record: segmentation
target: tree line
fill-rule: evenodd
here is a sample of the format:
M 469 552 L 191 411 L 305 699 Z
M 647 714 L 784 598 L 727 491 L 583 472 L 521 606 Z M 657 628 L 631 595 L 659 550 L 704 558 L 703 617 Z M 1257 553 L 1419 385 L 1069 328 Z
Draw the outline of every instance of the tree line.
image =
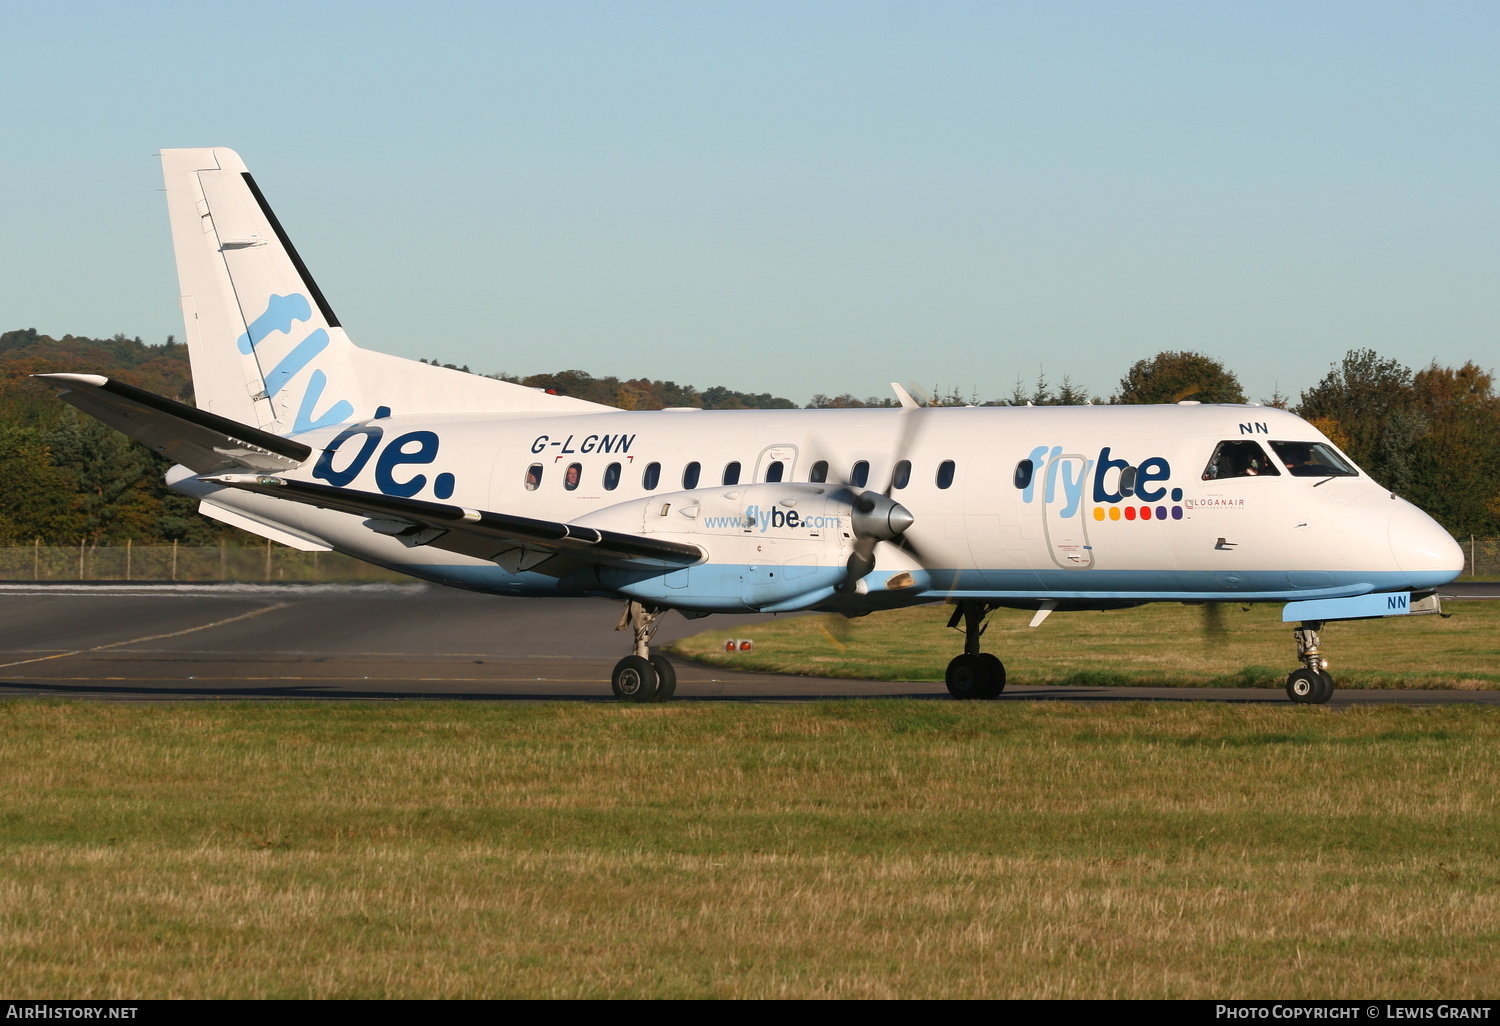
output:
M 161 481 L 168 465 L 163 458 L 52 397 L 54 389 L 29 379 L 34 372 L 62 371 L 104 374 L 185 402 L 193 402 L 187 348 L 171 337 L 158 346 L 119 334 L 107 340 L 66 335 L 58 340 L 27 329 L 0 333 L 0 545 L 60 544 L 180 543 L 199 546 L 245 536 L 197 514 L 196 501 L 170 492 Z M 1491 373 L 1470 361 L 1458 367 L 1432 366 L 1416 371 L 1369 350 L 1353 350 L 1295 400 L 1279 394 L 1260 400 L 1308 418 L 1379 482 L 1422 507 L 1458 536 L 1500 534 L 1500 403 Z M 1235 375 L 1215 359 L 1194 352 L 1162 352 L 1131 365 L 1109 398 L 1089 395 L 1069 380 L 1017 382 L 1009 395 L 992 399 L 937 385 L 918 397 L 930 405 L 1054 405 L 1248 401 Z M 543 374 L 493 377 L 625 409 L 795 409 L 798 405 L 785 397 L 642 378 L 596 377 L 579 369 Z M 895 397 L 858 397 L 815 394 L 805 408 L 890 407 Z

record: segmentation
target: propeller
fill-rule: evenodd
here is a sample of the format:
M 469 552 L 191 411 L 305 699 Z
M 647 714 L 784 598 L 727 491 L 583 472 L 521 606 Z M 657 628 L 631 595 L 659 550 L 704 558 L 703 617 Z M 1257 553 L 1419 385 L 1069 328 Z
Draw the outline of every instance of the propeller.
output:
M 853 551 L 848 559 L 846 575 L 838 590 L 846 592 L 853 590 L 859 581 L 870 573 L 876 565 L 875 548 L 883 541 L 895 543 L 920 563 L 926 563 L 919 551 L 904 532 L 916 521 L 911 512 L 891 497 L 897 482 L 897 476 L 924 420 L 923 407 L 899 384 L 891 383 L 902 408 L 897 414 L 900 419 L 896 442 L 891 455 L 891 474 L 884 491 L 864 490 L 847 477 L 838 482 L 841 490 L 848 494 L 852 511 L 851 526 L 854 538 Z M 815 451 L 821 448 L 814 443 L 808 446 Z
M 1201 627 L 1206 639 L 1213 641 L 1221 641 L 1229 630 L 1224 618 L 1225 608 L 1223 603 L 1215 602 L 1208 602 L 1203 604 L 1202 609 L 1203 614 Z
M 848 574 L 841 588 L 846 590 L 873 570 L 875 565 L 874 550 L 879 541 L 891 541 L 901 537 L 915 519 L 905 507 L 891 499 L 888 494 L 868 491 L 855 495 L 851 504 L 852 510 L 851 525 L 854 536 L 854 550 L 848 561 Z

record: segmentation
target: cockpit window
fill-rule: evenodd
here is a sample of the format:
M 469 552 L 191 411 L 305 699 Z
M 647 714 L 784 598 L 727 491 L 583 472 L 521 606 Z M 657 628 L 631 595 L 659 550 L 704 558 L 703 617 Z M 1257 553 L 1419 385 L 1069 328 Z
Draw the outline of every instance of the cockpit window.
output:
M 1202 475 L 1203 480 L 1219 480 L 1233 478 L 1259 476 L 1279 476 L 1281 472 L 1259 444 L 1250 440 L 1230 440 L 1219 443 Z
M 1358 471 L 1331 447 L 1323 443 L 1313 442 L 1273 441 L 1269 444 L 1292 477 L 1317 477 L 1358 476 Z

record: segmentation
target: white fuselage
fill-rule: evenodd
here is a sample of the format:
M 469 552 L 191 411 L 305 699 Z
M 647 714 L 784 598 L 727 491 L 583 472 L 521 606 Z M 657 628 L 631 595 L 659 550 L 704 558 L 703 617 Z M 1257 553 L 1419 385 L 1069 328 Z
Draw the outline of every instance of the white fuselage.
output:
M 618 594 L 675 608 L 732 611 L 818 607 L 851 611 L 946 598 L 971 598 L 1026 605 L 1050 600 L 1065 608 L 1153 601 L 1274 601 L 1432 588 L 1453 578 L 1462 567 L 1462 553 L 1439 524 L 1365 476 L 1310 478 L 1282 472 L 1206 480 L 1207 463 L 1221 441 L 1255 441 L 1273 461 L 1270 441 L 1328 442 L 1307 422 L 1274 407 L 1183 405 L 1150 407 L 1033 407 L 763 411 L 628 411 L 506 415 L 394 416 L 300 435 L 319 455 L 286 477 L 390 495 L 691 542 L 704 548 L 705 560 L 690 568 L 650 572 L 484 560 L 373 531 L 362 517 L 225 489 L 178 474 L 173 485 L 216 508 L 286 532 L 285 541 L 335 549 L 432 580 L 503 594 Z M 914 519 L 899 543 L 881 542 L 875 549 L 876 567 L 853 588 L 838 588 L 853 544 L 847 524 L 825 497 L 853 478 L 854 490 L 887 491 L 898 459 L 910 462 L 909 480 L 888 492 Z M 808 484 L 826 462 L 825 486 Z M 1134 487 L 1121 486 L 1124 469 L 1132 468 Z M 1030 480 L 1016 472 L 1031 460 Z

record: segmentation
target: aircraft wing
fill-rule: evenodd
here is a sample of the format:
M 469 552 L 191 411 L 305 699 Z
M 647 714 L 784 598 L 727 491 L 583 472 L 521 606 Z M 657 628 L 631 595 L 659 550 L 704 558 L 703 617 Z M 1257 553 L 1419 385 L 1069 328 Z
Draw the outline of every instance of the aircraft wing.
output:
M 312 455 L 311 447 L 291 439 L 266 432 L 103 376 L 86 374 L 56 373 L 34 376 L 67 387 L 59 398 L 200 474 L 237 468 L 263 472 L 281 471 L 298 467 Z
M 427 545 L 493 561 L 512 572 L 535 569 L 556 577 L 582 564 L 630 568 L 674 569 L 701 563 L 707 556 L 698 546 L 618 532 L 473 509 L 457 505 L 405 498 L 262 475 L 225 474 L 202 476 L 202 481 L 365 517 L 369 529 L 399 538 L 410 545 Z

